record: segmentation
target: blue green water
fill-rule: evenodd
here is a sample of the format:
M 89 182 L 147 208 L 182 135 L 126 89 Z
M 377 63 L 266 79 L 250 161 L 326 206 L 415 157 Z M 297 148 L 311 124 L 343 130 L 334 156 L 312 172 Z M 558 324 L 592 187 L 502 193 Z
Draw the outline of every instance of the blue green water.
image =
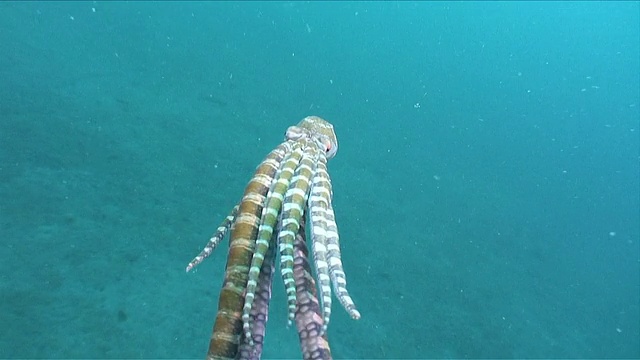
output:
M 240 197 L 258 162 L 282 140 L 285 129 L 307 115 L 319 115 L 334 123 L 340 146 L 329 166 L 349 288 L 363 317 L 355 322 L 335 303 L 329 335 L 335 358 L 640 358 L 640 168 L 639 3 L 515 2 L 494 3 L 326 2 L 215 3 L 1 2 L 0 11 L 0 358 L 203 358 L 207 350 L 227 253 L 222 248 L 191 274 L 183 271 Z M 264 358 L 299 358 L 296 331 L 287 327 L 284 289 L 276 280 Z

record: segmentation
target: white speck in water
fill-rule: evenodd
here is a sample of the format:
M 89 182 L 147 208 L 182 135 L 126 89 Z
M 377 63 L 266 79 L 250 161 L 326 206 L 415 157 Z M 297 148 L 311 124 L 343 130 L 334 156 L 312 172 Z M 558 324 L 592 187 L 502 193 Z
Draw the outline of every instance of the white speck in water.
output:
M 616 232 L 612 231 L 610 231 L 609 234 L 610 237 L 612 237 L 616 236 Z

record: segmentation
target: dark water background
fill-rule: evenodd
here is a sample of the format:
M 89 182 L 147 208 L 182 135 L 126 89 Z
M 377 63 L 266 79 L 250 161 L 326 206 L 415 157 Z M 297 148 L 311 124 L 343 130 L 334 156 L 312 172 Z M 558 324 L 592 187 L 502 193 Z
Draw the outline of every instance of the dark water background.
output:
M 639 6 L 637 2 L 506 2 L 502 3 L 326 2 L 215 3 L 1 2 L 0 11 L 0 358 L 202 358 L 208 345 L 226 253 L 218 251 L 192 274 L 183 270 L 239 198 L 257 163 L 281 141 L 286 127 L 313 113 L 334 123 L 340 143 L 339 154 L 329 165 L 349 287 L 364 317 L 353 322 L 336 303 L 329 335 L 336 358 L 640 358 L 639 91 Z M 295 330 L 286 328 L 283 290 L 277 281 L 264 354 L 268 358 L 298 358 Z

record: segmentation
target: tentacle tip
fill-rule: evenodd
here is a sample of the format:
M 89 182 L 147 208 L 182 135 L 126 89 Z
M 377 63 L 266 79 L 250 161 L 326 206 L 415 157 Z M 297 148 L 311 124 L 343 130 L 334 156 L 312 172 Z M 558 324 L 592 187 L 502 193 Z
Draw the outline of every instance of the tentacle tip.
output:
M 361 315 L 359 311 L 354 309 L 353 309 L 351 313 L 351 315 L 352 319 L 357 320 L 361 318 Z

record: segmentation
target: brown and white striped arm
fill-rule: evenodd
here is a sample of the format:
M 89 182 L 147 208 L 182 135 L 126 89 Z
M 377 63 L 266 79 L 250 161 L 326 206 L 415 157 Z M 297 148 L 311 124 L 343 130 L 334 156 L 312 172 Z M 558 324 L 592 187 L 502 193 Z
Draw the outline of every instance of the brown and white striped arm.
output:
M 255 247 L 260 219 L 267 194 L 284 157 L 291 149 L 291 142 L 284 142 L 271 152 L 258 167 L 253 177 L 245 189 L 235 220 L 231 230 L 229 251 L 223 285 L 219 297 L 218 310 L 207 354 L 207 359 L 235 359 L 238 354 L 238 349 L 242 336 L 242 315 L 249 270 Z
M 258 280 L 258 286 L 255 292 L 255 299 L 251 311 L 252 325 L 250 337 L 243 335 L 239 349 L 238 359 L 259 360 L 262 354 L 266 329 L 266 325 L 268 318 L 269 303 L 271 298 L 273 274 L 275 270 L 275 251 L 274 247 L 270 247 L 267 251 L 260 272 Z
M 251 345 L 253 341 L 251 334 L 252 332 L 252 308 L 256 293 L 256 289 L 259 285 L 259 277 L 265 256 L 268 250 L 275 246 L 274 235 L 274 229 L 277 229 L 278 218 L 281 211 L 285 194 L 303 155 L 303 148 L 300 143 L 293 143 L 291 152 L 286 155 L 268 193 L 266 202 L 263 208 L 255 248 L 250 267 L 242 319 L 243 321 L 243 332 Z
M 294 175 L 289 188 L 286 192 L 284 199 L 282 211 L 282 219 L 280 231 L 278 235 L 278 240 L 280 255 L 280 268 L 287 296 L 288 306 L 288 317 L 289 323 L 293 323 L 297 300 L 295 282 L 293 274 L 294 260 L 295 259 L 293 246 L 295 238 L 299 231 L 305 212 L 310 186 L 311 179 L 313 178 L 315 165 L 314 152 L 307 148 Z

